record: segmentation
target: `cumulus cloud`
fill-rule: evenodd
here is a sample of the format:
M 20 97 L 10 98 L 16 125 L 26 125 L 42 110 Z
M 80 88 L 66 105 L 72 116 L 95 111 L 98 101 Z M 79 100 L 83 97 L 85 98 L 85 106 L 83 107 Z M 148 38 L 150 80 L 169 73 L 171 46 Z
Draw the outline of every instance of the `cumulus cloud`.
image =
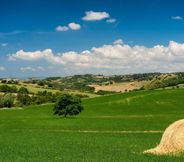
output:
M 56 32 L 57 31 L 61 32 L 68 31 L 69 28 L 66 26 L 57 26 L 56 28 Z
M 119 44 L 123 44 L 123 40 L 121 39 L 117 39 L 119 40 L 115 40 L 113 43 L 114 45 Z
M 122 40 L 120 39 L 116 41 L 111 45 L 104 45 L 98 48 L 94 47 L 90 50 L 86 50 L 80 53 L 73 51 L 62 53 L 54 54 L 51 49 L 47 49 L 43 51 L 26 52 L 22 50 L 16 52 L 16 53 L 9 56 L 9 60 L 23 60 L 30 61 L 41 60 L 45 60 L 53 66 L 57 65 L 61 65 L 66 69 L 73 68 L 74 73 L 76 70 L 82 71 L 86 71 L 93 74 L 95 68 L 98 72 L 102 70 L 108 71 L 112 74 L 118 73 L 127 73 L 150 72 L 161 72 L 180 71 L 184 71 L 184 44 L 171 41 L 169 42 L 168 46 L 158 45 L 151 47 L 153 48 L 148 48 L 144 46 L 140 46 L 138 45 L 134 46 L 130 46 L 126 44 L 122 44 Z
M 64 32 L 70 30 L 68 29 L 74 30 L 78 30 L 82 27 L 80 26 L 82 25 L 72 22 L 67 25 L 69 26 L 58 26 L 56 27 L 56 31 L 60 32 Z
M 106 12 L 101 12 L 87 11 L 86 13 L 85 11 L 85 16 L 81 18 L 83 19 L 81 20 L 90 21 L 99 21 L 103 19 L 109 18 L 111 16 Z
M 105 21 L 108 23 L 115 23 L 116 21 L 116 19 L 112 18 L 108 19 Z
M 72 22 L 73 23 L 69 23 L 68 26 L 71 30 L 79 30 L 81 28 L 80 24 L 79 24 Z
M 171 19 L 176 20 L 183 20 L 183 17 L 179 16 L 172 16 Z
M 5 67 L 1 66 L 0 67 L 0 71 L 5 71 L 6 70 Z

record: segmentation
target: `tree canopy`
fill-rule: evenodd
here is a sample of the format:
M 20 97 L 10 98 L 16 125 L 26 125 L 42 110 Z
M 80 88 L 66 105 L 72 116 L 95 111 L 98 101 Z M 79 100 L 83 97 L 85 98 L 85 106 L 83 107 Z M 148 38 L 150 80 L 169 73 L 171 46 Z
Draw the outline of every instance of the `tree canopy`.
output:
M 65 117 L 70 116 L 78 115 L 83 109 L 83 107 L 81 103 L 81 99 L 79 97 L 72 95 L 68 94 L 64 94 L 60 96 L 57 101 L 54 108 L 54 114 L 57 115 Z

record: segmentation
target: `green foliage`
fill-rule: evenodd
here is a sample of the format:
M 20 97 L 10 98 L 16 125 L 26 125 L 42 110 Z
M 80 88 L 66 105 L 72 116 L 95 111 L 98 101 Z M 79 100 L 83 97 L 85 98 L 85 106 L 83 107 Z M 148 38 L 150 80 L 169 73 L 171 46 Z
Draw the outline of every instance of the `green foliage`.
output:
M 28 94 L 22 93 L 18 93 L 17 98 L 18 103 L 20 106 L 29 105 L 31 104 L 31 98 Z
M 9 84 L 18 84 L 19 82 L 15 80 L 10 80 L 6 82 Z
M 81 99 L 73 95 L 66 94 L 62 94 L 64 95 L 59 96 L 57 102 L 54 107 L 54 114 L 57 115 L 66 117 L 67 116 L 71 116 L 78 115 L 83 109 L 83 107 L 81 103 Z
M 0 92 L 6 92 L 4 93 L 11 92 L 13 93 L 17 91 L 16 87 L 15 89 L 15 86 L 1 85 L 0 86 Z
M 44 81 L 39 81 L 38 84 L 40 86 L 44 86 L 45 85 Z
M 27 88 L 23 87 L 21 87 L 18 91 L 18 93 L 25 94 L 29 94 L 29 92 Z
M 7 81 L 5 80 L 1 80 L 1 83 L 7 83 Z
M 184 77 L 182 73 L 176 74 L 178 73 L 174 74 L 173 73 L 173 77 L 171 74 L 168 74 L 164 76 L 157 76 L 151 81 L 152 82 L 145 87 L 148 89 L 154 89 L 168 87 L 177 86 L 179 84 L 184 83 Z
M 109 95 L 119 93 L 114 91 L 110 91 L 98 90 L 100 91 L 96 92 L 96 94 L 101 95 Z
M 6 85 L 1 85 L 0 87 L 0 91 L 3 92 L 10 92 L 11 90 L 10 86 Z
M 1 109 L 2 107 L 6 107 L 11 108 L 14 104 L 15 96 L 13 94 L 9 93 L 5 94 L 5 95 L 0 97 L 0 105 Z

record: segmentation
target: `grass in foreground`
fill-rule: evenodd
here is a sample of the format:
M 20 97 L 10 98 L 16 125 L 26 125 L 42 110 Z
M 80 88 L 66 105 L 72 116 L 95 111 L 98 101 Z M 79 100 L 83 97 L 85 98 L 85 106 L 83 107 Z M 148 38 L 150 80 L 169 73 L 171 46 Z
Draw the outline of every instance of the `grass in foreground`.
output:
M 70 162 L 74 161 L 89 161 L 110 162 L 114 161 L 137 162 L 141 161 L 150 162 L 178 162 L 184 160 L 184 156 L 177 157 L 145 155 L 141 153 L 147 149 L 156 146 L 160 140 L 163 130 L 174 121 L 183 118 L 184 110 L 184 90 L 180 89 L 175 90 L 163 90 L 139 92 L 135 92 L 110 96 L 86 99 L 83 102 L 85 109 L 83 113 L 79 116 L 65 119 L 53 116 L 52 105 L 32 106 L 23 109 L 1 110 L 0 113 L 0 161 L 4 162 L 41 161 L 66 161 Z

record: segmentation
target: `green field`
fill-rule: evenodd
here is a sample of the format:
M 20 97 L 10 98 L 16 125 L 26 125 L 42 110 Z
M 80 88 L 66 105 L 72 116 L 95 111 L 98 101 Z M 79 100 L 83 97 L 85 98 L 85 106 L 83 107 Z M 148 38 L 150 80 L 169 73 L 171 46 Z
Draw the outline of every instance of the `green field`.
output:
M 32 106 L 26 107 L 22 109 L 0 110 L 0 162 L 28 162 L 32 161 L 43 162 L 65 161 L 70 162 L 143 162 L 184 162 L 184 156 L 173 157 L 169 156 L 161 156 L 145 155 L 141 153 L 145 150 L 151 148 L 157 145 L 162 135 L 162 131 L 170 124 L 176 120 L 184 118 L 184 89 L 174 89 L 172 90 L 161 90 L 134 92 L 109 96 L 92 98 L 83 100 L 83 104 L 85 109 L 79 116 L 65 119 L 53 116 L 52 105 Z

